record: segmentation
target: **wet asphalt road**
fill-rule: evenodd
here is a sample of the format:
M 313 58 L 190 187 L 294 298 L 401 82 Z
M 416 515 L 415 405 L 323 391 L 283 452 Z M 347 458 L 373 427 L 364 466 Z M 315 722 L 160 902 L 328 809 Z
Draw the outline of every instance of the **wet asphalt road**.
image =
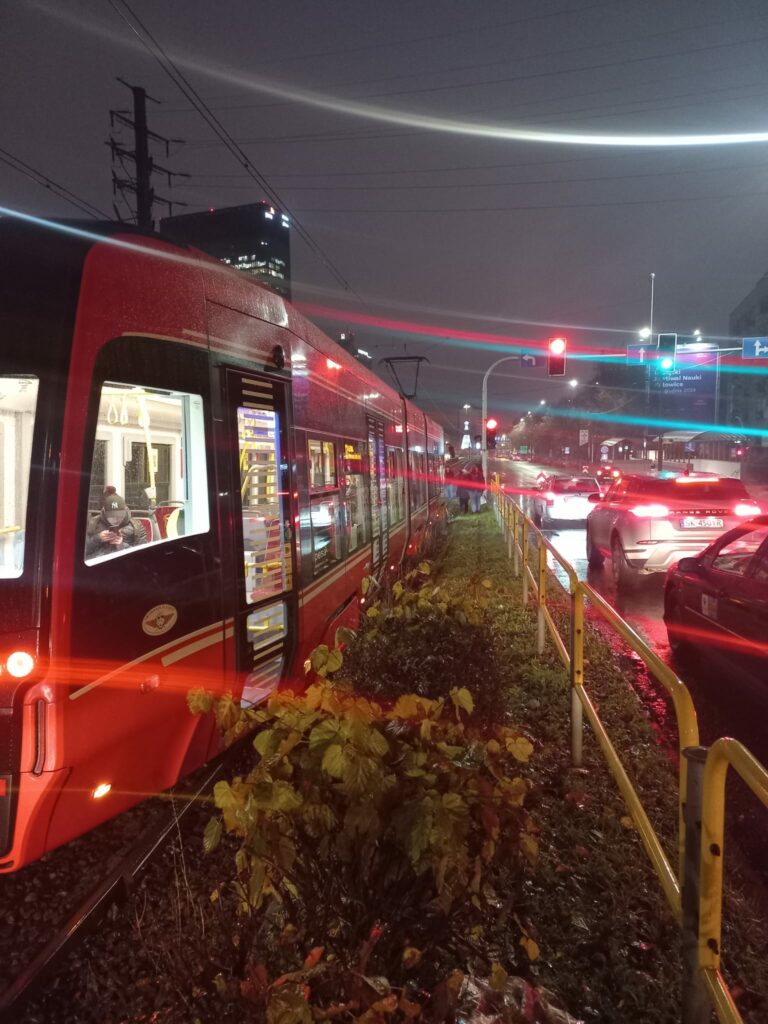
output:
M 649 577 L 632 590 L 618 594 L 611 578 L 610 563 L 598 570 L 588 568 L 585 549 L 585 530 L 583 524 L 576 527 L 544 531 L 552 544 L 575 569 L 580 579 L 586 579 L 622 616 L 687 685 L 692 695 L 698 716 L 701 741 L 706 746 L 719 736 L 731 736 L 741 741 L 763 764 L 768 765 L 768 679 L 748 677 L 725 662 L 715 662 L 710 654 L 702 655 L 695 652 L 684 658 L 675 658 L 670 650 L 663 618 L 663 578 Z M 677 739 L 674 717 L 663 690 L 638 665 L 637 688 L 655 723 L 672 745 L 676 745 Z M 509 491 L 530 490 L 536 487 L 536 476 L 544 467 L 532 464 L 497 461 L 488 467 L 490 472 L 499 472 Z M 754 799 L 756 817 L 751 821 L 768 835 L 768 823 L 761 805 Z M 567 577 L 555 564 L 554 569 L 567 586 Z M 524 507 L 528 499 L 523 495 L 521 499 Z M 753 798 L 748 794 L 745 799 L 749 803 Z

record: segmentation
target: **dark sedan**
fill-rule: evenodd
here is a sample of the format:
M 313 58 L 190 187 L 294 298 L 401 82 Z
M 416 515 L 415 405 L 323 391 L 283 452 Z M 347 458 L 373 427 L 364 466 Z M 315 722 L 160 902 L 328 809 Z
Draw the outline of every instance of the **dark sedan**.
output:
M 699 555 L 682 559 L 668 571 L 665 584 L 664 617 L 672 649 L 704 646 L 727 657 L 729 662 L 763 678 L 768 677 L 768 514 L 754 518 L 723 534 Z

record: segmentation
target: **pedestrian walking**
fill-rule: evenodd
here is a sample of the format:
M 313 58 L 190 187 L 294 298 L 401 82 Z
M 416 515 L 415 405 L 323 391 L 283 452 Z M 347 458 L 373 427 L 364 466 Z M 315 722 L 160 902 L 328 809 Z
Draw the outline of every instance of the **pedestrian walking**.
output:
M 470 468 L 469 475 L 470 501 L 472 512 L 477 514 L 480 510 L 481 499 L 485 491 L 486 482 L 482 467 L 479 463 L 476 463 Z

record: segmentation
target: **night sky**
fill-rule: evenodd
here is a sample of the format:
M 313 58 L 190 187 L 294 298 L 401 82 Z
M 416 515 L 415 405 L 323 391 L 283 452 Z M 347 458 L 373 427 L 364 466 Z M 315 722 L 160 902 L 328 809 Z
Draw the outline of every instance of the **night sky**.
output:
M 404 352 L 429 356 L 418 401 L 455 427 L 462 402 L 478 406 L 482 371 L 509 346 L 471 341 L 472 332 L 498 334 L 518 343 L 566 330 L 573 346 L 620 349 L 649 320 L 650 272 L 656 275 L 655 329 L 725 336 L 730 312 L 768 268 L 766 143 L 696 147 L 597 147 L 491 139 L 307 104 L 300 93 L 442 121 L 605 135 L 762 132 L 766 129 L 768 7 L 763 0 L 476 1 L 256 0 L 135 0 L 130 4 L 351 286 L 346 292 L 299 240 L 294 241 L 294 297 L 299 302 L 341 311 L 335 329 L 352 325 L 351 317 L 431 326 L 433 336 L 356 325 L 357 342 L 379 357 Z M 149 105 L 150 128 L 175 139 L 168 161 L 156 150 L 158 161 L 193 177 L 169 191 L 158 179 L 157 192 L 188 204 L 187 211 L 257 201 L 263 197 L 106 0 L 6 1 L 0 4 L 2 148 L 108 213 L 112 212 L 108 109 L 129 107 L 130 93 L 115 77 L 143 86 L 162 103 Z M 505 427 L 522 403 L 558 399 L 565 386 L 543 380 L 543 371 L 512 370 L 493 379 L 491 405 Z M 16 170 L 0 163 L 0 205 L 39 215 L 77 217 L 77 211 Z M 589 379 L 596 368 L 570 365 L 568 375 Z M 467 341 L 447 340 L 441 331 L 468 332 Z

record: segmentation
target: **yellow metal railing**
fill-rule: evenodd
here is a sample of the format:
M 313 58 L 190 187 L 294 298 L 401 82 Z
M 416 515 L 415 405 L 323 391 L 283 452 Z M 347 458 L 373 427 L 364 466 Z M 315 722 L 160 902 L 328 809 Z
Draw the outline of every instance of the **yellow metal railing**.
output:
M 695 708 L 688 688 L 601 596 L 577 574 L 519 506 L 501 487 L 497 476 L 491 486 L 495 511 L 504 535 L 515 576 L 521 578 L 523 603 L 533 597 L 537 611 L 537 651 L 543 653 L 547 633 L 570 676 L 572 761 L 577 767 L 582 761 L 582 712 L 586 715 L 601 750 L 626 803 L 670 907 L 683 930 L 684 948 L 683 1022 L 690 1024 L 708 1021 L 710 1010 L 702 996 L 706 992 L 722 1024 L 741 1024 L 742 1018 L 719 971 L 719 954 L 723 879 L 724 787 L 728 767 L 732 766 L 757 796 L 768 806 L 768 772 L 738 741 L 718 739 L 706 753 L 700 746 Z M 584 677 L 584 601 L 633 649 L 670 696 L 676 714 L 679 753 L 678 790 L 678 863 L 675 871 L 588 693 Z M 564 590 L 548 565 L 549 555 L 567 575 L 570 604 L 568 644 L 564 639 L 547 603 L 549 577 Z M 697 829 L 701 817 L 701 839 Z
M 704 770 L 701 827 L 701 860 L 698 962 L 704 982 L 720 1021 L 733 1022 L 742 1020 L 720 972 L 720 957 L 724 845 L 725 783 L 729 767 L 733 768 L 764 805 L 768 808 L 768 772 L 740 742 L 729 738 L 720 738 L 708 749 Z

